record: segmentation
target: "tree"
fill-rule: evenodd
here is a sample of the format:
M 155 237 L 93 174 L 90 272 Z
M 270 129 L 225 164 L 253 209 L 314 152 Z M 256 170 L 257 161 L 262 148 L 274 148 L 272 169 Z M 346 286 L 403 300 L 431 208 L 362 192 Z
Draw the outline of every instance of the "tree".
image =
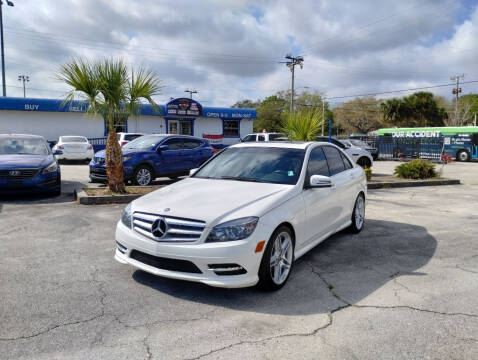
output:
M 411 95 L 398 99 L 396 98 L 387 100 L 381 104 L 381 107 L 385 121 L 389 123 L 389 125 L 400 127 L 416 127 L 439 126 L 443 126 L 444 122 L 447 117 L 447 113 L 445 108 L 439 107 L 437 102 L 432 93 L 428 92 L 418 92 Z
M 349 134 L 356 133 L 366 134 L 383 126 L 384 122 L 383 123 L 382 113 L 379 100 L 378 100 L 373 97 L 365 97 L 363 98 L 359 98 L 349 101 L 338 107 L 334 108 L 334 119 L 337 127 L 338 125 L 342 131 Z
M 474 123 L 475 113 L 478 117 L 478 94 L 468 94 L 460 97 L 458 101 L 458 112 L 456 112 L 456 99 L 448 107 L 448 118 L 446 121 L 446 125 L 451 126 L 458 126 L 469 125 Z
M 251 108 L 255 109 L 259 106 L 261 102 L 260 100 L 254 101 L 249 99 L 245 99 L 237 102 L 233 105 L 231 106 L 234 108 Z
M 286 99 L 282 98 L 277 95 L 272 95 L 263 100 L 257 108 L 257 118 L 254 122 L 254 131 L 259 132 L 265 129 L 269 132 L 273 132 L 280 131 L 282 127 L 282 121 L 283 121 L 288 104 Z
M 70 86 L 72 90 L 67 94 L 65 102 L 72 102 L 77 94 L 89 103 L 87 113 L 101 115 L 107 124 L 108 132 L 105 159 L 109 189 L 113 192 L 124 193 L 125 189 L 123 174 L 123 157 L 121 148 L 118 142 L 114 124 L 126 121 L 130 115 L 139 116 L 141 103 L 143 99 L 150 103 L 156 111 L 157 107 L 152 97 L 160 93 L 160 80 L 153 72 L 140 68 L 129 72 L 123 60 L 106 59 L 97 61 L 93 63 L 83 59 L 76 59 L 60 67 L 56 78 Z

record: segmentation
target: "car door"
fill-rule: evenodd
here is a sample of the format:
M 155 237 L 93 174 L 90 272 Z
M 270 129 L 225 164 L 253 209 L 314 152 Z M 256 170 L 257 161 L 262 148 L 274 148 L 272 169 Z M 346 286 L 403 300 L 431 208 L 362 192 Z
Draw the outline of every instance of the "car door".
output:
M 158 159 L 157 172 L 161 174 L 168 173 L 180 172 L 184 168 L 183 149 L 183 142 L 182 138 L 178 137 L 174 137 L 167 139 L 159 145 L 167 145 L 168 149 L 160 152 L 157 157 Z
M 353 168 L 349 161 L 346 165 L 344 162 L 344 156 L 340 150 L 332 146 L 324 146 L 323 149 L 326 157 L 334 187 L 335 194 L 334 197 L 334 204 L 335 214 L 333 225 L 334 228 L 343 224 L 346 218 L 350 213 L 350 200 L 351 196 L 353 179 L 351 177 L 352 175 L 351 170 Z
M 186 170 L 188 170 L 199 167 L 202 162 L 207 159 L 206 154 L 206 148 L 200 149 L 204 142 L 198 139 L 188 138 L 183 138 L 183 161 L 185 166 L 187 166 Z
M 318 175 L 329 176 L 330 174 L 326 158 L 321 146 L 318 146 L 311 151 L 309 156 L 306 173 L 306 177 L 302 194 L 305 206 L 306 214 L 306 227 L 304 239 L 302 244 L 296 244 L 300 247 L 305 246 L 324 235 L 330 230 L 330 224 L 334 222 L 339 211 L 334 200 L 335 188 L 307 188 L 309 180 L 312 175 Z

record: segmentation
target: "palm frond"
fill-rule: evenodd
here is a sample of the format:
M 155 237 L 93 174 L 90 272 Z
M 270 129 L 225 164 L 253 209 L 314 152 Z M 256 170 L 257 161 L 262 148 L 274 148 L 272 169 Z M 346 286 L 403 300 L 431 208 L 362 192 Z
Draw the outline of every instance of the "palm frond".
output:
M 315 109 L 304 109 L 287 115 L 283 125 L 283 132 L 288 136 L 289 140 L 296 141 L 314 141 L 316 137 L 319 133 L 322 122 L 322 116 L 320 112 Z

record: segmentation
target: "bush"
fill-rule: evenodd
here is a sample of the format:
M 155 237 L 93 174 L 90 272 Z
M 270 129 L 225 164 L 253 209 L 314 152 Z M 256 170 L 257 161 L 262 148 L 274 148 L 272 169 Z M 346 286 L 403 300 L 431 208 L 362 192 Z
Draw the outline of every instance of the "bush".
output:
M 372 169 L 367 167 L 363 169 L 365 170 L 364 171 L 366 176 L 367 181 L 370 181 L 372 176 Z
M 400 165 L 396 167 L 394 173 L 397 177 L 401 178 L 412 179 L 425 179 L 432 178 L 437 176 L 435 169 L 435 165 L 431 162 L 419 159 L 416 159 L 409 162 Z
M 288 114 L 284 122 L 283 127 L 283 131 L 291 141 L 315 141 L 316 137 L 319 133 L 322 123 L 322 116 L 317 110 L 313 109 L 306 109 L 304 110 L 298 110 L 292 114 Z

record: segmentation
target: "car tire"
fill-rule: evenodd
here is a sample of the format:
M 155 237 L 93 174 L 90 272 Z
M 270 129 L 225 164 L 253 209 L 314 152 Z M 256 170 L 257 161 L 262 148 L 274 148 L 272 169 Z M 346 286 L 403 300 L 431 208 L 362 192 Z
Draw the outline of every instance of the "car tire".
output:
M 357 233 L 361 232 L 364 226 L 365 220 L 365 198 L 362 192 L 357 197 L 356 201 L 355 202 L 352 214 L 351 219 L 352 222 L 349 228 L 349 231 L 353 233 Z
M 470 160 L 470 156 L 468 152 L 464 150 L 461 150 L 457 153 L 456 158 L 457 161 L 466 162 Z
M 357 164 L 363 168 L 370 168 L 372 164 L 370 159 L 364 156 L 362 156 L 357 160 Z
M 151 184 L 154 179 L 154 175 L 153 171 L 151 167 L 147 165 L 140 165 L 134 171 L 132 180 L 135 185 L 140 186 L 146 186 L 151 185 Z
M 292 268 L 294 260 L 294 238 L 291 230 L 286 226 L 281 226 L 275 230 L 270 239 L 264 252 L 261 262 L 258 275 L 259 277 L 259 281 L 258 286 L 263 289 L 270 291 L 274 291 L 283 287 L 289 278 Z

